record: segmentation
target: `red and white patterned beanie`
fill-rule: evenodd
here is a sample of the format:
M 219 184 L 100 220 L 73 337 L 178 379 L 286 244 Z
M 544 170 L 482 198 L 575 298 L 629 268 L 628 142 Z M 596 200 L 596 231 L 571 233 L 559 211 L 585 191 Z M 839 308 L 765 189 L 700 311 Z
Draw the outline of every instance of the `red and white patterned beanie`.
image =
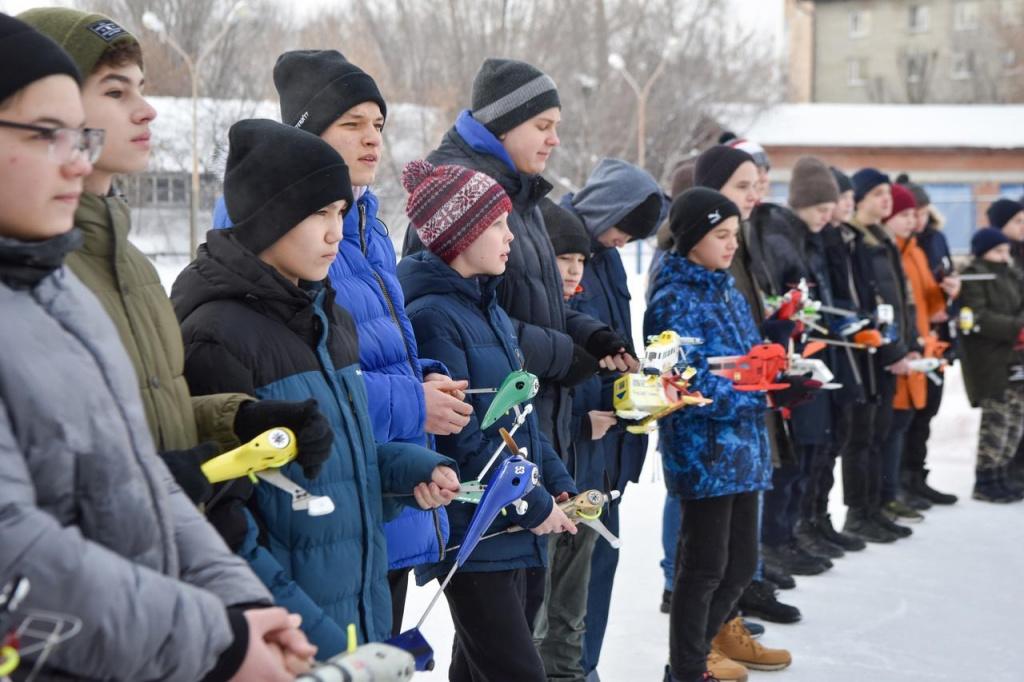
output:
M 407 163 L 403 170 L 402 183 L 410 195 L 405 210 L 424 246 L 448 263 L 468 248 L 471 243 L 503 213 L 512 212 L 511 202 L 505 191 L 488 175 L 455 165 L 434 166 L 423 159 Z

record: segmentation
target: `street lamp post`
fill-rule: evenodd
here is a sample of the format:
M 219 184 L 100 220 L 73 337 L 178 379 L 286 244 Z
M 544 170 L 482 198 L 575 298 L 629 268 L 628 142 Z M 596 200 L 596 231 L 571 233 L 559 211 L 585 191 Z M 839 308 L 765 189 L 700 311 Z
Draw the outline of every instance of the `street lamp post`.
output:
M 637 165 L 642 168 L 645 166 L 645 160 L 646 108 L 649 95 L 654 84 L 664 71 L 670 58 L 674 53 L 678 44 L 676 38 L 670 38 L 663 49 L 660 61 L 642 86 L 627 69 L 625 61 L 622 56 L 616 53 L 609 54 L 608 64 L 621 74 L 623 78 L 634 92 L 637 98 Z
M 199 235 L 198 224 L 198 216 L 200 192 L 199 154 L 198 147 L 198 72 L 204 60 L 232 26 L 232 20 L 245 5 L 245 0 L 238 0 L 228 14 L 221 29 L 194 60 L 170 35 L 164 22 L 152 11 L 145 12 L 142 19 L 144 26 L 157 34 L 161 41 L 166 43 L 183 59 L 189 74 L 191 85 L 191 149 L 192 161 L 189 222 L 190 236 L 190 258 L 195 259 L 197 252 Z

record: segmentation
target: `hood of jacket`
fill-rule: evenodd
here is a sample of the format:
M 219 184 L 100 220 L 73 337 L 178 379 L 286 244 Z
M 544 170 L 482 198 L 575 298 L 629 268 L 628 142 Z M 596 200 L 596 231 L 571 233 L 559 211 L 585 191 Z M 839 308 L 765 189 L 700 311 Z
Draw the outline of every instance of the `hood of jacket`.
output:
M 312 303 L 317 294 L 326 286 L 322 283 L 301 282 L 299 287 L 293 284 L 239 243 L 230 233 L 220 230 L 211 230 L 207 236 L 207 242 L 199 247 L 197 258 L 182 271 L 172 287 L 171 298 L 178 320 L 182 321 L 203 304 L 214 301 L 235 300 L 242 302 L 273 318 L 280 320 L 295 332 L 316 339 L 312 332 L 314 313 Z M 330 310 L 334 291 L 327 287 L 327 294 L 323 303 L 325 310 Z
M 575 193 L 568 193 L 562 200 L 562 205 L 575 211 L 583 221 L 591 237 L 595 239 L 618 223 L 654 193 L 663 197 L 660 215 L 655 227 L 663 222 L 668 212 L 669 204 L 661 188 L 652 176 L 646 171 L 619 159 L 604 158 L 595 167 L 582 189 Z
M 500 276 L 491 277 L 483 276 L 465 278 L 431 251 L 420 251 L 401 260 L 398 265 L 397 272 L 405 297 L 407 308 L 415 300 L 432 294 L 441 295 L 458 294 L 481 306 L 494 298 L 497 285 L 502 280 Z

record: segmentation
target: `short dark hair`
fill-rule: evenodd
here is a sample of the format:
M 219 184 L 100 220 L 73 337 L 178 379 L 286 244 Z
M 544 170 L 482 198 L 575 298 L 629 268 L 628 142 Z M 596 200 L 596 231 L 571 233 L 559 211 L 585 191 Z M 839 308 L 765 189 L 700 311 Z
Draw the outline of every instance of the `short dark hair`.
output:
M 133 64 L 137 65 L 140 69 L 144 69 L 143 57 L 141 47 L 137 42 L 131 41 L 125 41 L 109 48 L 100 56 L 89 75 L 94 74 L 104 67 L 118 68 Z

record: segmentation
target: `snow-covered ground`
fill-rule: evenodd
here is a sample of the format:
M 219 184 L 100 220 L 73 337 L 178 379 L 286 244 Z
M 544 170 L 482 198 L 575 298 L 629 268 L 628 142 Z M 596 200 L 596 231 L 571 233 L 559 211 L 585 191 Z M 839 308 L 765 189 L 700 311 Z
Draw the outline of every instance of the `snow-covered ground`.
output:
M 973 457 L 979 414 L 968 406 L 958 368 L 947 373 L 947 386 L 941 410 L 934 422 L 929 458 L 932 484 L 962 496 L 956 506 L 930 510 L 925 521 L 914 526 L 914 537 L 891 545 L 870 545 L 867 550 L 837 561 L 834 569 L 821 576 L 798 579 L 797 589 L 779 593 L 782 600 L 800 607 L 804 619 L 796 625 L 768 624 L 763 644 L 791 649 L 795 662 L 786 672 L 752 673 L 753 680 L 775 678 L 788 681 L 885 682 L 985 680 L 989 682 L 1024 681 L 1024 651 L 1017 628 L 1024 591 L 1024 504 L 1001 506 L 969 500 L 973 479 Z M 656 451 L 651 451 L 640 483 L 628 489 L 622 503 L 622 552 L 599 673 L 606 682 L 659 681 L 667 658 L 668 617 L 657 611 L 662 589 L 660 527 L 664 493 Z M 436 651 L 437 668 L 416 680 L 446 680 L 454 629 L 442 598 L 422 630 Z M 407 628 L 419 618 L 435 589 L 434 585 L 410 588 L 405 621 Z M 631 274 L 637 340 L 646 276 Z M 185 262 L 178 258 L 156 261 L 165 285 L 169 287 Z M 833 519 L 841 525 L 844 514 L 838 483 L 831 502 Z M 623 254 L 629 272 L 634 273 L 635 255 Z

